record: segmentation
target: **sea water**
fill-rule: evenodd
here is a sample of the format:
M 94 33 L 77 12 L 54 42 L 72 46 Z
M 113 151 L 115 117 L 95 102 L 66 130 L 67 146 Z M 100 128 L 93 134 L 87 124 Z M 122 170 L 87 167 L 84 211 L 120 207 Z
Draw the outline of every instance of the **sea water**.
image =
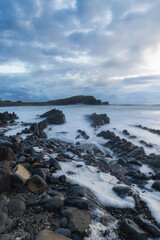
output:
M 153 153 L 160 154 L 160 135 L 153 134 L 146 130 L 140 129 L 135 126 L 140 124 L 149 128 L 160 129 L 160 105 L 127 105 L 92 106 L 82 105 L 74 105 L 70 106 L 45 106 L 7 107 L 0 108 L 0 112 L 7 111 L 11 113 L 14 111 L 19 117 L 17 121 L 17 125 L 10 127 L 6 133 L 7 136 L 15 134 L 23 129 L 22 122 L 29 123 L 39 122 L 43 120 L 38 116 L 54 108 L 62 110 L 66 117 L 66 123 L 61 125 L 50 125 L 45 130 L 49 138 L 57 138 L 63 140 L 63 141 L 76 142 L 77 130 L 80 129 L 86 132 L 90 137 L 88 140 L 78 139 L 78 141 L 91 143 L 101 146 L 106 140 L 96 136 L 99 131 L 106 130 L 110 130 L 115 132 L 115 134 L 130 141 L 139 146 L 143 146 L 147 154 Z M 87 166 L 83 161 L 81 170 L 77 170 L 75 161 L 65 163 L 60 162 L 62 170 L 55 173 L 55 177 L 64 174 L 71 183 L 77 183 L 90 189 L 104 206 L 112 206 L 124 208 L 129 207 L 134 207 L 134 201 L 130 198 L 122 199 L 115 195 L 112 189 L 113 185 L 117 184 L 118 180 L 108 173 L 97 172 L 97 168 L 92 166 Z M 160 209 L 160 193 L 152 189 L 152 180 L 150 180 L 146 186 L 149 190 L 143 191 L 136 185 L 134 186 L 139 192 L 141 198 L 145 201 L 149 208 L 153 217 L 160 223 L 160 215 L 157 209 Z M 86 116 L 95 112 L 96 114 L 105 113 L 110 117 L 110 123 L 103 126 L 96 130 L 91 125 Z M 125 129 L 127 129 L 131 135 L 135 135 L 137 139 L 130 139 L 121 132 Z M 140 139 L 153 144 L 153 148 L 148 148 L 140 144 Z M 140 169 L 144 173 L 152 172 L 152 169 L 148 166 L 144 164 Z M 72 175 L 68 175 L 68 169 L 76 173 Z
M 160 135 L 154 134 L 146 130 L 140 129 L 135 126 L 140 124 L 149 128 L 160 129 L 160 105 L 109 105 L 105 106 L 75 105 L 70 105 L 66 106 L 38 106 L 4 107 L 0 107 L 0 112 L 8 111 L 9 112 L 15 112 L 19 117 L 17 121 L 19 125 L 8 128 L 10 129 L 6 134 L 7 136 L 15 134 L 25 128 L 21 124 L 22 120 L 23 122 L 32 123 L 42 121 L 42 119 L 38 116 L 54 108 L 62 110 L 66 117 L 66 123 L 61 125 L 50 125 L 45 131 L 49 138 L 57 138 L 65 141 L 76 142 L 77 130 L 80 129 L 86 132 L 90 137 L 90 139 L 86 141 L 98 144 L 102 143 L 104 140 L 96 136 L 99 131 L 106 130 L 110 130 L 115 132 L 115 134 L 128 140 L 139 146 L 143 146 L 147 154 L 153 152 L 160 155 Z M 96 130 L 92 127 L 86 116 L 95 112 L 96 114 L 105 113 L 109 116 L 110 120 L 110 124 L 105 125 Z M 130 139 L 121 132 L 125 129 L 127 129 L 131 135 L 134 135 L 138 138 L 134 139 Z M 153 144 L 153 148 L 146 147 L 138 141 L 143 140 L 149 143 Z M 82 138 L 80 141 L 84 141 Z

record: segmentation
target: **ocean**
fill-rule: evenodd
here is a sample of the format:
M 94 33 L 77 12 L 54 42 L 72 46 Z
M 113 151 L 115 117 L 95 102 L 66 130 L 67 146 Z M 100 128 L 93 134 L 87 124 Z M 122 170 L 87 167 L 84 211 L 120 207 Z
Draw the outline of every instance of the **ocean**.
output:
M 77 141 L 85 141 L 95 143 L 99 145 L 104 142 L 104 140 L 96 136 L 100 131 L 105 130 L 110 130 L 115 132 L 119 136 L 125 138 L 130 141 L 139 146 L 143 146 L 147 154 L 153 153 L 160 154 L 160 135 L 152 133 L 146 130 L 138 128 L 134 125 L 141 125 L 147 127 L 147 128 L 158 129 L 160 130 L 160 105 L 113 105 L 101 106 L 79 105 L 70 105 L 66 106 L 37 106 L 15 107 L 4 107 L 0 108 L 0 112 L 8 111 L 9 112 L 15 112 L 19 117 L 17 126 L 13 126 L 8 129 L 10 129 L 6 134 L 7 136 L 15 134 L 25 128 L 21 125 L 21 121 L 29 123 L 38 122 L 42 120 L 38 116 L 54 108 L 62 110 L 66 117 L 66 123 L 62 125 L 50 125 L 45 131 L 49 138 L 57 138 L 66 141 L 72 142 L 76 142 L 77 130 L 80 129 L 86 132 L 90 137 L 89 141 L 82 139 Z M 91 127 L 90 123 L 86 117 L 86 115 L 94 113 L 94 112 L 98 114 L 105 113 L 109 116 L 110 120 L 110 124 L 105 125 L 96 130 Z M 138 137 L 134 139 L 130 139 L 129 136 L 125 136 L 122 132 L 126 128 L 130 134 Z M 142 143 L 139 142 L 142 140 L 152 144 L 154 146 L 152 148 L 144 146 Z

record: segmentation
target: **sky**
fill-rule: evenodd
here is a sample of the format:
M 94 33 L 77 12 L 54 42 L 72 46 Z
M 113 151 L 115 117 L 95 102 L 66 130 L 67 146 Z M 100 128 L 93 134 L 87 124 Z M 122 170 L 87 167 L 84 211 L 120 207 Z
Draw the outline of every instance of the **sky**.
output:
M 99 99 L 107 101 L 111 103 L 160 103 L 160 0 L 0 0 L 0 96 L 3 100 L 40 101 L 44 101 L 77 95 L 92 95 Z

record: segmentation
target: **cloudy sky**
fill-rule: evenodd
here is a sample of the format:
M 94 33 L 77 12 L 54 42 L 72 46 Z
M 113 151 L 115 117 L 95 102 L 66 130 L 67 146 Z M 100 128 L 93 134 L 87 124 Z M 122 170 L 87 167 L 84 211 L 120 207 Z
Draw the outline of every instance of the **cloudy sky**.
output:
M 37 101 L 48 100 L 82 94 L 87 95 L 93 95 L 102 100 L 108 100 L 112 103 L 129 103 L 160 102 L 160 0 L 0 0 L 0 97 L 4 99 L 28 101 Z

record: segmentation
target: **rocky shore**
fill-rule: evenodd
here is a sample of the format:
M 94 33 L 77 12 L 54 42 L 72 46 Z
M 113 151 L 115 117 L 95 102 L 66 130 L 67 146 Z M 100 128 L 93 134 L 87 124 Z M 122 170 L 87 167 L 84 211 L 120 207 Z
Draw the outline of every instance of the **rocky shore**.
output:
M 152 193 L 160 192 L 160 156 L 153 154 L 147 155 L 142 147 L 139 147 L 128 141 L 118 136 L 113 132 L 108 130 L 100 132 L 97 136 L 105 139 L 105 143 L 100 147 L 93 143 L 89 143 L 82 144 L 79 140 L 81 137 L 87 141 L 90 137 L 83 129 L 77 129 L 77 141 L 75 144 L 52 138 L 48 139 L 44 130 L 50 125 L 55 124 L 63 124 L 67 121 L 62 111 L 54 109 L 39 116 L 42 120 L 38 123 L 26 124 L 26 128 L 15 136 L 6 137 L 2 132 L 0 138 L 0 240 L 20 239 L 25 240 L 33 239 L 40 240 L 62 240 L 69 239 L 78 240 L 129 239 L 133 240 L 160 239 L 160 226 L 159 209 L 157 209 L 157 216 L 146 199 Z M 110 120 L 106 114 L 92 114 L 88 119 L 95 129 L 105 124 L 109 124 Z M 14 114 L 5 113 L 0 115 L 0 126 L 4 128 L 9 126 L 18 117 Z M 144 167 L 148 168 L 148 173 L 142 171 Z M 25 140 L 20 136 L 23 134 L 27 134 Z M 124 135 L 129 133 L 125 130 Z

